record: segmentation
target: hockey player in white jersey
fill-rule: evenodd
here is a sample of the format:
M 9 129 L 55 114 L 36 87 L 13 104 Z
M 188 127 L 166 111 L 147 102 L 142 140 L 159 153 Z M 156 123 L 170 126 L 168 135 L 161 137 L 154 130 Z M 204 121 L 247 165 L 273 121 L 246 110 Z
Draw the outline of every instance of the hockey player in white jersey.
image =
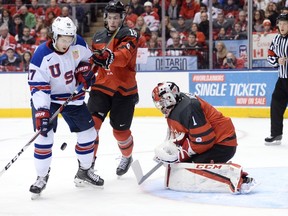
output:
M 34 129 L 40 130 L 40 134 L 35 141 L 34 158 L 37 175 L 37 181 L 29 188 L 33 195 L 39 195 L 46 186 L 49 176 L 50 167 L 52 158 L 52 150 L 57 124 L 57 117 L 50 125 L 48 120 L 73 92 L 81 82 L 87 89 L 95 80 L 95 75 L 89 62 L 92 53 L 84 39 L 75 33 L 77 29 L 71 18 L 65 17 L 57 17 L 52 24 L 51 39 L 37 48 L 31 60 L 29 67 L 29 71 L 28 82 L 30 86 L 31 94 L 31 101 Z M 61 114 L 68 125 L 71 132 L 77 133 L 77 143 L 75 146 L 75 150 L 79 164 L 79 168 L 74 179 L 76 186 L 83 183 L 87 183 L 96 186 L 104 186 L 104 180 L 98 175 L 94 173 L 94 169 L 91 167 L 93 159 L 94 143 L 97 133 L 94 127 L 94 123 L 84 101 L 85 91 L 80 91 L 66 107 L 62 110 Z

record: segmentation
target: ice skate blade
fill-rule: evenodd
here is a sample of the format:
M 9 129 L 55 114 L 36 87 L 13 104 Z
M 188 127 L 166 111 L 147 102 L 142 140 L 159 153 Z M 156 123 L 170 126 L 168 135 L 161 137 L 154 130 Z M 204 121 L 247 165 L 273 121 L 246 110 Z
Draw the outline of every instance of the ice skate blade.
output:
M 281 145 L 281 140 L 275 140 L 277 141 L 269 142 L 268 142 L 263 143 L 267 146 L 274 146 Z
M 81 188 L 86 187 L 90 187 L 99 189 L 103 189 L 104 187 L 104 185 L 98 185 L 100 186 L 92 184 L 86 181 L 79 179 L 74 179 L 75 186 L 80 188 L 83 187 Z

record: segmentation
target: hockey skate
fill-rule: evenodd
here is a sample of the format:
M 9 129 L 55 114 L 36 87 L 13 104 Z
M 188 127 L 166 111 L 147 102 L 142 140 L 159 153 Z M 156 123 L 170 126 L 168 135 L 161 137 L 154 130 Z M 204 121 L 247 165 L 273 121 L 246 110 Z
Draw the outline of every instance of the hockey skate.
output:
M 239 193 L 242 194 L 247 194 L 251 192 L 257 185 L 258 187 L 258 184 L 254 178 L 248 177 L 244 177 L 243 180 L 243 182 L 239 190 Z
M 50 167 L 47 174 L 47 175 L 43 177 L 38 176 L 36 182 L 32 185 L 30 186 L 30 190 L 29 190 L 32 194 L 31 199 L 34 200 L 39 198 L 42 192 L 46 187 L 47 182 L 48 182 L 49 177 Z
M 282 136 L 283 135 L 279 135 L 277 136 L 270 136 L 266 138 L 265 139 L 265 145 L 270 146 L 275 145 L 279 145 L 281 144 Z
M 94 171 L 93 167 L 91 167 L 87 170 L 85 170 L 79 167 L 79 168 L 76 174 L 74 180 L 74 184 L 75 182 L 76 187 L 83 187 L 86 185 L 90 186 L 103 187 L 104 183 L 104 180 L 98 175 L 94 173 Z
M 120 163 L 117 168 L 116 170 L 116 174 L 119 176 L 121 176 L 125 174 L 127 172 L 131 165 L 133 161 L 133 159 L 131 155 L 129 158 L 127 158 L 122 156 L 121 159 Z

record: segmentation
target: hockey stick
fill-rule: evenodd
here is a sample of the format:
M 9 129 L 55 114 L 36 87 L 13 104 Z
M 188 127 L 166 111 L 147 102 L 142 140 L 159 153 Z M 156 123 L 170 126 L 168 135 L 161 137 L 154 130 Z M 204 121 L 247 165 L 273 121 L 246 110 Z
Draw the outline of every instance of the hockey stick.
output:
M 4 172 L 8 170 L 10 167 L 20 156 L 30 145 L 40 134 L 41 132 L 39 129 L 35 134 L 28 142 L 17 154 L 2 170 L 0 173 L 0 177 L 2 176 Z M 83 87 L 85 85 L 81 84 L 77 87 L 77 88 L 58 109 L 52 116 L 49 121 L 49 124 L 51 124 L 58 115 L 67 105 L 71 100 L 72 102 L 73 97 L 79 93 Z
M 135 160 L 132 164 L 132 166 L 131 164 L 134 173 L 136 177 L 138 184 L 139 185 L 141 184 L 148 178 L 157 170 L 164 164 L 161 162 L 157 163 L 153 168 L 144 175 L 143 176 L 143 172 L 140 164 L 138 160 Z

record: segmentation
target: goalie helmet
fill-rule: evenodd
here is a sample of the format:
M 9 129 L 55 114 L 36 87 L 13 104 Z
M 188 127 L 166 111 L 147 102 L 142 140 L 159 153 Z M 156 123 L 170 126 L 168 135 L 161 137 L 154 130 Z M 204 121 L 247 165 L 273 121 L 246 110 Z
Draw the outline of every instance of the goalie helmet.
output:
M 156 108 L 160 110 L 165 116 L 166 117 L 168 116 L 174 107 L 178 102 L 180 98 L 180 91 L 178 86 L 173 82 L 164 82 L 162 83 L 158 83 L 158 85 L 153 89 L 152 94 L 152 98 Z
M 56 48 L 56 42 L 58 38 L 59 35 L 68 36 L 73 36 L 73 42 L 77 41 L 76 40 L 76 36 L 77 28 L 73 22 L 69 17 L 58 17 L 53 21 L 52 26 L 52 39 L 54 48 Z

